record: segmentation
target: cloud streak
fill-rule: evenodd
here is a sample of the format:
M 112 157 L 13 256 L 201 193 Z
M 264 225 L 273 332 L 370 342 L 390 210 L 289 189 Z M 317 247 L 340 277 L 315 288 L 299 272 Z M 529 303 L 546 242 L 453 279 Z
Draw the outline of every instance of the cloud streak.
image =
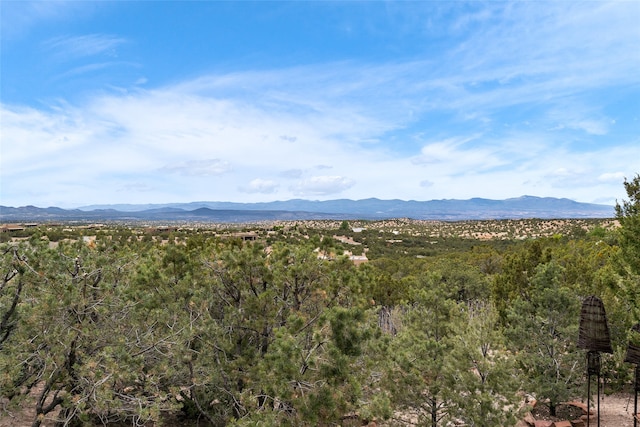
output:
M 2 13 L 0 13 L 0 23 L 3 35 L 11 41 L 23 37 L 34 28 L 45 23 L 60 21 L 64 21 L 70 18 L 89 13 L 97 6 L 94 2 L 50 2 L 25 0 L 23 1 L 13 1 L 3 2 L 2 7 Z
M 79 58 L 104 54 L 112 57 L 116 57 L 116 48 L 127 42 L 124 38 L 106 34 L 86 34 L 88 35 L 72 36 L 68 35 L 55 37 L 47 40 L 42 43 L 43 49 L 61 59 L 70 59 Z
M 160 169 L 161 172 L 176 173 L 186 176 L 219 176 L 232 170 L 231 166 L 228 162 L 217 159 L 207 159 L 205 160 L 193 160 L 167 165 Z

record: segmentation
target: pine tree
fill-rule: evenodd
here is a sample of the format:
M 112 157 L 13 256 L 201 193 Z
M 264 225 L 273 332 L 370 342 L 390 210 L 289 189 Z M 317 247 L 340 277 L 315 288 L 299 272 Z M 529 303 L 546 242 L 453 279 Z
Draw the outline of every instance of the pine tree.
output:
M 640 274 L 640 174 L 638 174 L 630 181 L 625 179 L 624 186 L 629 200 L 622 201 L 622 204 L 616 203 L 615 209 L 616 211 L 616 217 L 620 223 L 620 242 L 625 259 L 635 274 Z

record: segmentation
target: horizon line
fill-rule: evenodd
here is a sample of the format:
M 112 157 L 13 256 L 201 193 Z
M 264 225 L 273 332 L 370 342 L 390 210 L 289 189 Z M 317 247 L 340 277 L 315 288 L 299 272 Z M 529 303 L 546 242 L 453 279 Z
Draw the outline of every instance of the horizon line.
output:
M 541 196 L 525 195 L 500 199 L 494 199 L 482 197 L 473 197 L 465 199 L 450 198 L 417 200 L 418 199 L 383 199 L 376 197 L 371 197 L 359 199 L 340 198 L 323 200 L 313 199 L 296 198 L 281 200 L 275 200 L 263 202 L 243 202 L 212 200 L 197 200 L 185 202 L 151 202 L 129 203 L 125 202 L 105 203 L 95 203 L 80 205 L 73 207 L 64 207 L 56 205 L 50 205 L 45 207 L 32 204 L 18 206 L 4 205 L 0 204 L 1 208 L 12 208 L 17 209 L 31 207 L 42 209 L 53 208 L 68 210 L 87 210 L 90 208 L 93 210 L 111 206 L 141 206 L 148 205 L 152 206 L 175 205 L 183 205 L 203 203 L 214 203 L 244 205 L 257 205 L 300 201 L 312 203 L 320 203 L 342 201 L 360 202 L 361 201 L 376 200 L 384 202 L 403 202 L 407 203 L 414 202 L 421 203 L 441 201 L 469 201 L 476 200 L 499 201 L 507 201 L 527 198 L 538 199 L 569 200 L 576 203 L 601 206 L 615 207 L 615 204 L 584 202 L 579 201 L 566 197 Z

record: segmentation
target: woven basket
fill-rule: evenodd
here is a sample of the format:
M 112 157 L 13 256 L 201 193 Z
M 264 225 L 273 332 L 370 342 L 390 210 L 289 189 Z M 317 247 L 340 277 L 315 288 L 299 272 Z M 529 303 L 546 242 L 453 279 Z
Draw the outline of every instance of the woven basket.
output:
M 583 302 L 580 318 L 579 336 L 577 346 L 580 348 L 588 350 L 609 353 L 613 353 L 604 305 L 602 301 L 596 296 L 589 296 Z
M 625 359 L 623 360 L 626 362 L 636 364 L 640 364 L 640 347 L 630 342 L 629 342 Z M 640 322 L 639 324 L 634 325 L 631 330 L 636 333 L 640 333 Z

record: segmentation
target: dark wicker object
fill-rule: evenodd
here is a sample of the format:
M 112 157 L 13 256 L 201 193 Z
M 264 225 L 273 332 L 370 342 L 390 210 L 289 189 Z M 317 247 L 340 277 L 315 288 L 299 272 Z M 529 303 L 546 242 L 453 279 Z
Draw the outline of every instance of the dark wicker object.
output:
M 629 342 L 625 359 L 624 361 L 630 363 L 636 364 L 640 364 L 640 347 L 630 342 Z M 640 322 L 631 328 L 631 330 L 637 333 L 640 333 Z
M 578 347 L 583 349 L 608 353 L 613 353 L 604 305 L 602 301 L 596 296 L 589 296 L 584 300 L 581 311 L 578 343 Z

